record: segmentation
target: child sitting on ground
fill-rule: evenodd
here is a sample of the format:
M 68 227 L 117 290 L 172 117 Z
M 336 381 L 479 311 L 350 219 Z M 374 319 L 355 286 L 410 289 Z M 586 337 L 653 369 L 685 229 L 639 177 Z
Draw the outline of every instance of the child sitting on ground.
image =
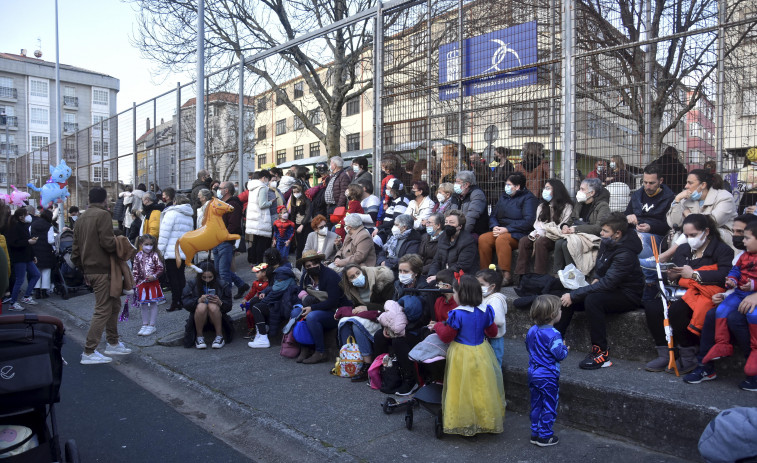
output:
M 255 332 L 255 320 L 250 310 L 251 300 L 256 299 L 253 303 L 265 296 L 263 292 L 268 286 L 267 264 L 263 263 L 256 266 L 252 267 L 252 271 L 256 274 L 256 281 L 253 282 L 249 291 L 244 297 L 244 303 L 240 304 L 240 306 L 246 313 L 246 318 L 248 330 L 248 334 L 244 338 L 250 340 Z
M 541 447 L 549 446 L 557 444 L 559 440 L 552 430 L 556 417 L 558 401 L 560 367 L 558 363 L 565 359 L 568 353 L 568 348 L 563 342 L 560 333 L 552 326 L 561 319 L 561 301 L 557 296 L 549 295 L 540 295 L 534 301 L 530 310 L 530 317 L 536 324 L 529 329 L 526 339 L 526 346 L 529 353 L 529 361 L 528 378 L 531 397 L 531 433 L 530 442 Z
M 489 307 L 483 306 L 481 288 L 476 278 L 470 275 L 463 275 L 453 283 L 454 297 L 459 306 L 449 312 L 449 320 L 433 325 L 441 341 L 451 343 L 448 349 L 442 396 L 443 429 L 445 433 L 471 436 L 480 433 L 503 433 L 503 420 L 505 413 L 505 396 L 502 373 L 491 346 L 485 340 L 485 336 L 495 337 L 497 330 L 493 310 Z
M 133 261 L 133 274 L 137 290 L 135 297 L 137 302 L 141 307 L 142 318 L 143 324 L 137 335 L 148 336 L 157 332 L 155 327 L 158 309 L 158 303 L 165 300 L 159 280 L 165 269 L 162 257 L 156 247 L 157 241 L 151 234 L 144 234 L 139 239 L 141 249 L 136 255 Z
M 504 335 L 506 331 L 506 325 L 507 301 L 505 296 L 500 292 L 502 284 L 503 278 L 502 274 L 496 270 L 496 266 L 493 263 L 488 269 L 477 272 L 476 277 L 481 286 L 484 306 L 491 306 L 495 315 L 494 321 L 498 329 L 496 337 L 489 337 L 489 341 L 501 368 L 504 351 Z
M 288 211 L 284 205 L 279 205 L 277 210 L 279 217 L 273 224 L 273 241 L 271 247 L 275 247 L 279 252 L 283 261 L 287 261 L 291 242 L 294 236 L 295 226 L 294 222 L 288 220 L 289 216 Z
M 702 360 L 703 364 L 722 357 L 733 355 L 733 348 L 727 322 L 728 315 L 735 310 L 739 310 L 739 306 L 746 297 L 757 289 L 757 223 L 750 223 L 745 229 L 743 242 L 745 250 L 727 276 L 725 286 L 729 289 L 733 288 L 734 292 L 728 295 L 716 308 L 715 343 Z M 744 369 L 745 374 L 749 377 L 757 375 L 757 310 L 746 314 L 747 321 L 749 326 L 751 351 Z

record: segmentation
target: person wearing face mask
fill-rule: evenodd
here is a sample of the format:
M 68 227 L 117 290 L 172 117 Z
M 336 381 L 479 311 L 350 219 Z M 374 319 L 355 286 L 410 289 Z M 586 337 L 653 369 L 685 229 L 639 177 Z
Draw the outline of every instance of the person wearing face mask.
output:
M 444 215 L 440 213 L 434 213 L 427 219 L 425 231 L 422 235 L 418 250 L 418 254 L 423 261 L 423 274 L 428 274 L 429 270 L 437 252 L 439 240 L 443 232 L 444 222 Z
M 78 220 L 79 212 L 79 208 L 76 206 L 71 206 L 68 211 L 69 215 L 69 225 L 68 223 L 69 228 L 73 230 L 75 227 L 76 221 Z
M 333 270 L 323 265 L 324 255 L 314 250 L 305 250 L 301 259 L 297 261 L 297 266 L 302 266 L 303 270 L 300 282 L 302 305 L 301 315 L 305 320 L 309 331 L 314 341 L 315 352 L 304 349 L 297 363 L 312 364 L 319 363 L 327 360 L 326 348 L 324 338 L 324 331 L 336 328 L 338 323 L 335 317 L 338 308 L 351 305 L 340 284 L 340 276 Z M 312 352 L 310 356 L 304 357 L 308 352 Z
M 235 244 L 235 240 L 230 240 L 221 243 L 212 250 L 216 268 L 223 281 L 231 285 L 236 285 L 238 289 L 235 299 L 242 298 L 250 288 L 237 274 L 232 271 L 232 262 L 234 258 Z M 226 227 L 229 234 L 238 234 L 241 236 L 243 232 L 241 226 L 243 215 L 241 202 L 235 195 L 235 189 L 232 182 L 227 181 L 220 184 L 219 190 L 222 194 L 220 199 L 231 206 L 233 210 L 223 215 L 222 219 Z
M 508 178 L 515 170 L 515 169 L 512 163 L 508 158 L 513 154 L 510 148 L 500 146 L 496 148 L 494 153 L 493 162 L 489 164 L 490 170 L 493 166 L 492 181 L 492 194 L 487 196 L 489 203 L 494 208 L 499 198 L 504 191 L 504 187 Z
M 166 208 L 162 216 L 160 228 L 162 232 L 158 239 L 157 248 L 165 260 L 165 273 L 171 292 L 171 305 L 167 311 L 171 312 L 181 309 L 181 294 L 186 284 L 184 272 L 185 268 L 185 261 L 180 254 L 181 266 L 177 268 L 175 247 L 177 240 L 186 233 L 194 229 L 193 211 L 186 196 L 182 195 L 176 195 L 173 200 L 174 204 Z M 166 188 L 165 193 L 170 188 Z
M 505 190 L 498 201 L 489 219 L 489 232 L 482 234 L 478 241 L 478 253 L 482 269 L 487 269 L 492 262 L 493 255 L 496 250 L 498 267 L 503 271 L 503 285 L 508 286 L 512 283 L 511 273 L 512 263 L 512 251 L 518 247 L 519 240 L 530 232 L 536 219 L 536 210 L 538 206 L 538 200 L 526 187 L 527 181 L 525 176 L 518 171 L 508 177 L 505 186 Z
M 410 195 L 412 196 L 405 214 L 411 215 L 414 221 L 413 228 L 418 229 L 425 227 L 425 221 L 431 214 L 433 210 L 434 204 L 429 195 L 429 186 L 427 182 L 421 180 L 413 183 Z
M 296 250 L 295 255 L 296 259 L 300 258 L 308 235 L 312 230 L 309 224 L 305 219 L 310 202 L 309 198 L 303 193 L 303 187 L 299 184 L 294 184 L 291 189 L 291 194 L 287 202 L 287 208 L 290 215 L 289 219 L 295 223 L 295 232 L 294 245 Z
M 581 369 L 597 369 L 611 366 L 607 340 L 605 318 L 608 313 L 622 313 L 640 308 L 643 288 L 643 278 L 637 256 L 641 249 L 641 243 L 634 229 L 628 224 L 624 213 L 614 212 L 601 225 L 601 242 L 591 284 L 563 294 L 561 298 L 562 307 L 562 318 L 555 326 L 563 338 L 575 311 L 585 311 L 590 330 L 591 350 L 585 359 L 578 364 Z
M 352 172 L 351 179 L 352 177 L 351 183 L 358 183 L 362 180 L 372 182 L 372 173 L 368 171 L 368 161 L 363 155 L 352 160 L 351 168 Z
M 332 267 L 339 272 L 344 268 L 350 264 L 370 267 L 376 266 L 376 253 L 374 244 L 369 232 L 367 231 L 359 214 L 350 214 L 344 218 L 344 227 L 346 234 L 344 241 L 340 248 L 337 252 Z
M 324 260 L 329 262 L 333 261 L 336 255 L 337 249 L 335 245 L 338 235 L 328 229 L 328 222 L 324 216 L 319 215 L 312 219 L 310 225 L 313 230 L 308 236 L 303 250 L 303 254 L 307 251 L 316 251 L 324 256 Z
M 272 222 L 278 219 L 278 207 L 285 204 L 284 198 L 279 189 L 279 182 L 283 173 L 281 169 L 274 167 L 269 170 L 270 178 L 268 183 L 267 198 L 271 202 L 271 206 L 269 208 Z
M 15 278 L 12 288 L 10 298 L 4 302 L 10 311 L 22 311 L 26 309 L 17 302 L 36 306 L 37 302 L 32 297 L 32 292 L 37 282 L 40 278 L 40 273 L 36 265 L 36 259 L 33 253 L 33 247 L 37 242 L 39 237 L 30 235 L 30 226 L 32 218 L 24 207 L 19 207 L 13 214 L 9 221 L 4 233 L 7 244 L 9 257 Z M 22 298 L 18 298 L 24 279 L 28 279 L 26 291 Z M 47 239 L 47 234 L 42 239 Z
M 351 215 L 356 214 L 363 218 L 364 212 L 361 203 L 363 189 L 360 185 L 352 183 L 348 187 L 345 193 L 348 201 L 345 217 Z M 338 248 L 342 245 L 341 241 L 345 238 L 346 234 L 344 222 L 344 217 L 335 225 L 334 230 L 339 237 L 336 244 Z M 369 222 L 370 224 L 370 216 L 368 216 Z
M 353 264 L 347 264 L 342 273 L 342 280 L 340 284 L 352 306 L 340 308 L 336 315 L 338 321 L 338 332 L 340 345 L 344 345 L 349 337 L 353 336 L 357 343 L 364 362 L 362 368 L 350 381 L 354 382 L 367 381 L 367 372 L 373 360 L 373 346 L 374 336 L 381 326 L 375 321 L 377 317 L 383 310 L 384 302 L 393 298 L 395 274 L 385 267 L 376 267 Z
M 391 179 L 387 184 L 386 195 L 392 198 L 384 210 L 382 221 L 374 231 L 372 235 L 380 240 L 376 243 L 381 245 L 387 241 L 392 234 L 392 230 L 395 218 L 400 215 L 405 214 L 409 203 L 408 198 L 403 194 L 404 186 L 398 179 Z
M 595 169 L 587 174 L 586 178 L 594 178 L 599 179 L 602 185 L 605 185 L 605 180 L 607 176 L 608 172 L 608 168 L 606 160 L 598 160 L 595 164 Z
M 671 260 L 674 266 L 667 271 L 667 279 L 677 285 L 687 288 L 685 295 L 669 305 L 669 319 L 674 341 L 678 349 L 677 355 L 679 372 L 683 374 L 689 373 L 697 367 L 698 361 L 696 356 L 707 312 L 713 308 L 712 296 L 723 291 L 723 283 L 730 269 L 734 254 L 732 249 L 721 240 L 716 225 L 711 217 L 700 214 L 690 214 L 683 222 L 683 234 L 688 242 L 678 246 Z M 654 340 L 658 356 L 646 365 L 645 370 L 653 372 L 661 372 L 667 369 L 669 361 L 669 352 L 664 329 L 664 314 L 662 302 L 658 296 L 653 299 L 644 301 L 647 325 Z
M 295 227 L 295 223 L 289 220 L 289 213 L 285 206 L 281 205 L 278 209 L 279 218 L 273 223 L 273 238 L 272 247 L 276 247 L 284 261 L 288 260 L 291 244 L 294 237 Z
M 610 193 L 602 185 L 599 178 L 586 178 L 581 184 L 579 190 L 576 194 L 576 202 L 569 223 L 562 226 L 561 230 L 564 235 L 581 233 L 586 235 L 595 242 L 601 231 L 601 225 L 611 213 L 609 205 L 610 201 Z M 566 238 L 555 241 L 554 261 L 553 274 L 570 264 L 581 263 L 582 255 L 586 254 L 584 249 L 574 249 L 575 256 L 571 252 Z M 594 245 L 591 250 L 592 254 L 598 248 Z M 590 264 L 585 262 L 580 265 L 585 267 Z M 593 257 L 590 261 L 594 261 Z
M 157 202 L 157 195 L 153 192 L 147 192 L 142 199 L 143 208 L 142 209 L 144 219 L 143 222 L 142 234 L 149 234 L 157 238 L 159 237 L 161 215 L 164 208 L 163 204 Z
M 327 218 L 331 215 L 337 207 L 347 207 L 347 201 L 345 194 L 348 186 L 351 182 L 351 178 L 347 171 L 343 168 L 344 162 L 342 158 L 338 156 L 333 156 L 329 161 L 329 166 L 330 176 L 325 188 L 325 200 L 327 208 Z
M 454 193 L 454 185 L 446 182 L 439 185 L 436 195 L 436 203 L 433 212 L 445 214 L 449 210 L 460 208 L 459 199 Z
M 249 191 L 248 201 L 246 214 L 245 231 L 247 238 L 252 243 L 248 247 L 248 262 L 252 264 L 257 264 L 263 262 L 263 254 L 265 250 L 271 247 L 273 219 L 270 210 L 273 204 L 268 195 L 269 190 L 268 185 L 271 177 L 268 171 L 262 170 L 253 173 L 253 179 L 248 182 L 247 187 Z
M 489 224 L 488 206 L 485 194 L 481 188 L 477 186 L 475 174 L 471 171 L 460 171 L 457 175 L 453 187 L 455 192 L 460 199 L 460 209 L 463 213 L 466 219 L 466 223 L 465 227 L 468 232 L 478 235 L 488 232 L 488 222 Z
M 429 268 L 428 276 L 428 282 L 434 281 L 436 272 L 445 268 L 458 272 L 462 270 L 466 273 L 474 274 L 479 268 L 479 252 L 474 237 L 464 229 L 466 219 L 462 212 L 457 210 L 452 210 L 445 214 L 444 232 L 439 239 L 438 251 Z
M 418 231 L 413 228 L 413 221 L 412 216 L 405 214 L 396 217 L 392 230 L 392 235 L 386 242 L 377 256 L 377 265 L 384 266 L 389 268 L 396 272 L 400 257 L 409 254 L 417 254 L 420 243 L 421 237 Z
M 635 188 L 635 184 L 633 176 L 626 168 L 623 158 L 618 155 L 613 155 L 610 160 L 608 167 L 607 174 L 605 178 L 605 184 L 609 185 L 616 182 L 624 183 L 631 189 Z
M 374 226 L 377 221 L 379 210 L 381 206 L 381 201 L 377 196 L 373 194 L 373 185 L 371 181 L 362 180 L 354 183 L 358 185 L 362 188 L 360 195 L 360 204 L 364 212 L 368 217 L 363 216 L 363 222 L 367 224 L 370 223 L 369 227 L 371 232 Z

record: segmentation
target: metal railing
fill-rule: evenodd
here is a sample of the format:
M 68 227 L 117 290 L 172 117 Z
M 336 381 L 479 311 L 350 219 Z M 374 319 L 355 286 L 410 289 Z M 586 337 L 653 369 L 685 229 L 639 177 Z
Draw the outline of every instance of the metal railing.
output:
M 63 99 L 63 103 L 65 107 L 78 108 L 79 104 L 78 101 L 78 97 L 72 96 L 64 96 Z
M 0 98 L 3 99 L 12 99 L 16 100 L 18 97 L 18 93 L 16 88 L 0 86 Z
M 18 120 L 17 116 L 10 116 L 0 115 L 0 127 L 3 127 L 7 126 L 10 128 L 18 128 Z

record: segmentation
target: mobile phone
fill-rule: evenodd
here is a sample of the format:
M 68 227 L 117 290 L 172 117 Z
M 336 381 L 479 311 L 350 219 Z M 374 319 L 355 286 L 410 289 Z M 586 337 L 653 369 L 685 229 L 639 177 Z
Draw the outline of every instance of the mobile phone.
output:
M 208 293 L 207 295 L 211 296 L 215 296 L 216 294 L 216 290 L 214 289 L 208 289 Z

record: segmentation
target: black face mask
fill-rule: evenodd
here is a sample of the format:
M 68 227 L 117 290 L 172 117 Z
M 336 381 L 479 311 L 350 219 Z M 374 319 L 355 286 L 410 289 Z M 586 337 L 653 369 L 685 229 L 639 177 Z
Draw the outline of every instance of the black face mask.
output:
M 446 235 L 450 238 L 452 238 L 455 234 L 457 232 L 457 228 L 453 226 L 449 225 L 445 225 L 444 227 L 444 231 Z
M 741 250 L 745 250 L 745 246 L 743 242 L 744 240 L 744 236 L 733 236 L 732 238 L 733 244 L 735 248 Z
M 319 266 L 315 266 L 317 267 L 308 268 L 307 271 L 308 275 L 312 276 L 313 277 L 318 277 L 320 274 L 320 270 L 321 270 Z

